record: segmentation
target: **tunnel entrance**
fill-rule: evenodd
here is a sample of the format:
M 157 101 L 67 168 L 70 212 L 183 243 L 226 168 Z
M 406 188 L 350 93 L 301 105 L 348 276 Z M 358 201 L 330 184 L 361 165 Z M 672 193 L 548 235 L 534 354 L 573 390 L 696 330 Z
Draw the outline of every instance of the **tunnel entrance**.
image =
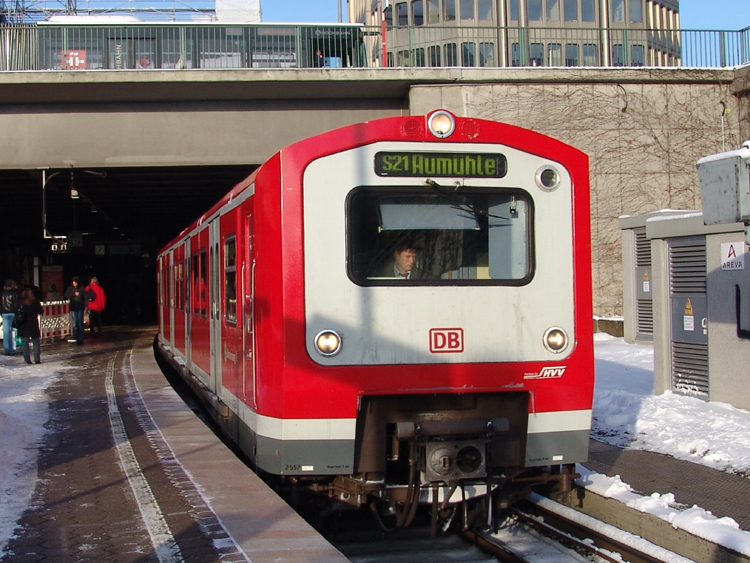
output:
M 116 168 L 59 168 L 44 170 L 0 170 L 0 281 L 10 278 L 27 285 L 39 285 L 45 295 L 50 289 L 51 280 L 64 285 L 56 288 L 62 294 L 73 276 L 80 276 L 85 282 L 94 275 L 107 293 L 107 305 L 102 320 L 109 324 L 151 324 L 156 322 L 156 273 L 155 260 L 157 251 L 206 211 L 234 186 L 252 172 L 256 165 L 241 166 L 207 166 Z

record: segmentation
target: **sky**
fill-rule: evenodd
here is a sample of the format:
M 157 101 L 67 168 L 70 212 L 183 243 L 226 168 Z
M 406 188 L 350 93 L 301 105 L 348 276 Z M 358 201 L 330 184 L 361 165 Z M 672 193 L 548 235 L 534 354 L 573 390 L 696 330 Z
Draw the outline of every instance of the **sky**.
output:
M 737 30 L 750 26 L 750 11 L 748 7 L 749 0 L 679 0 L 681 23 L 682 29 L 704 29 Z M 333 23 L 338 21 L 338 13 L 337 0 L 261 0 L 262 18 L 264 22 L 322 22 Z M 346 21 L 346 0 L 341 0 L 343 20 Z
M 621 339 L 598 333 L 595 338 L 596 382 L 593 409 L 592 436 L 617 446 L 657 452 L 722 471 L 748 474 L 750 470 L 750 412 L 723 403 L 703 401 L 670 393 L 654 396 L 653 346 L 627 344 Z M 28 506 L 36 483 L 37 449 L 44 435 L 49 414 L 46 388 L 59 377 L 77 377 L 74 362 L 52 357 L 42 347 L 42 365 L 26 366 L 20 356 L 10 357 L 0 356 L 0 458 L 3 462 L 0 466 L 0 553 L 12 535 L 16 522 Z M 712 514 L 698 506 L 676 509 L 674 493 L 667 491 L 647 491 L 645 496 L 638 494 L 618 477 L 612 478 L 590 472 L 579 464 L 579 484 L 596 493 L 622 502 L 637 510 L 654 515 L 682 529 L 750 556 L 750 531 L 742 531 L 732 518 Z M 646 541 L 623 536 L 624 532 L 614 531 L 623 542 Z M 663 560 L 673 563 L 684 563 L 685 558 L 669 556 Z

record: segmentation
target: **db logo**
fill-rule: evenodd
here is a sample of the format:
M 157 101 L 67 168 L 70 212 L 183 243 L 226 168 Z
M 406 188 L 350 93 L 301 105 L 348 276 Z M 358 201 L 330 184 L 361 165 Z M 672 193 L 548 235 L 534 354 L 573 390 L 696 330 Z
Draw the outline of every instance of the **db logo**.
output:
M 462 353 L 464 350 L 464 334 L 463 329 L 459 328 L 441 329 L 435 329 L 429 330 L 430 340 L 430 353 Z

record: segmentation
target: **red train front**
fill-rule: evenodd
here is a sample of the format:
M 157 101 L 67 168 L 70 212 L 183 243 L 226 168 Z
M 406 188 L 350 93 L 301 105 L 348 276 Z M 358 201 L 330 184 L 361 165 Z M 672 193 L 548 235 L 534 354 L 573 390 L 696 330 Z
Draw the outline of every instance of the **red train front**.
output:
M 588 162 L 584 154 L 551 138 L 520 128 L 436 111 L 426 116 L 389 118 L 342 128 L 282 149 L 160 253 L 160 346 L 208 401 L 222 424 L 261 471 L 284 476 L 353 505 L 376 500 L 381 509 L 395 508 L 402 526 L 412 505 L 428 499 L 440 504 L 511 489 L 517 476 L 526 479 L 536 468 L 580 462 L 587 458 L 594 376 L 592 334 Z

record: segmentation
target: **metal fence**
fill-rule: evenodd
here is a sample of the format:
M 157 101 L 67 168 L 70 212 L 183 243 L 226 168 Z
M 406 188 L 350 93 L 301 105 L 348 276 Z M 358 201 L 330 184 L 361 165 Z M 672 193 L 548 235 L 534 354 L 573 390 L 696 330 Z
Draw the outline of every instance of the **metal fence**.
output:
M 174 69 L 211 68 L 234 69 L 244 68 L 381 67 L 599 67 L 622 66 L 694 67 L 715 68 L 741 65 L 750 61 L 750 29 L 731 31 L 652 30 L 445 26 L 387 26 L 370 27 L 353 24 L 321 25 L 172 23 L 120 25 L 94 25 L 43 23 L 28 25 L 0 25 L 0 71 L 19 70 Z

